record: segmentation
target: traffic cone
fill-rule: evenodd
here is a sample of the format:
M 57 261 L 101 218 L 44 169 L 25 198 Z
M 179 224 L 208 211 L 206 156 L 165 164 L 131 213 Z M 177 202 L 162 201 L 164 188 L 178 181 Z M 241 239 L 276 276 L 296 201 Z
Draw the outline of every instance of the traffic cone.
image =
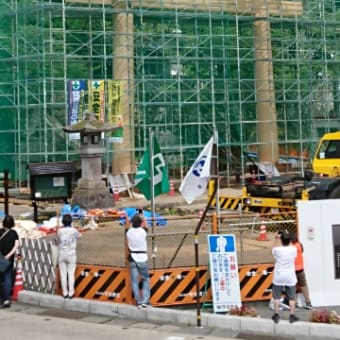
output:
M 12 299 L 13 301 L 17 301 L 19 292 L 23 290 L 24 288 L 23 283 L 22 266 L 21 261 L 21 257 L 22 256 L 18 255 L 18 260 L 17 264 L 15 280 L 12 293 Z
M 119 201 L 120 199 L 119 190 L 118 192 L 118 187 L 117 183 L 115 183 L 114 192 L 114 196 L 113 194 L 114 201 Z
M 259 233 L 258 236 L 258 240 L 261 241 L 266 241 L 268 240 L 267 235 L 266 229 L 265 220 L 262 220 Z
M 170 179 L 170 187 L 169 196 L 175 196 L 175 190 L 174 183 L 173 179 Z

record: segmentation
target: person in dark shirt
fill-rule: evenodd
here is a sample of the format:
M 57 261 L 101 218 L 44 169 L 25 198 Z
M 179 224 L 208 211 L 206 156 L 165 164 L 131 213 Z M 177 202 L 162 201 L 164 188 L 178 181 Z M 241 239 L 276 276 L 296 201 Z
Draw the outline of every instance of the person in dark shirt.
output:
M 3 228 L 0 229 L 0 251 L 3 256 L 10 261 L 11 264 L 9 266 L 2 274 L 1 272 L 1 278 L 0 282 L 1 286 L 1 291 L 2 305 L 0 305 L 0 308 L 9 308 L 11 304 L 11 292 L 13 287 L 14 261 L 16 252 L 19 246 L 19 238 L 17 232 L 13 228 L 15 224 L 13 217 L 7 214 L 2 221 Z

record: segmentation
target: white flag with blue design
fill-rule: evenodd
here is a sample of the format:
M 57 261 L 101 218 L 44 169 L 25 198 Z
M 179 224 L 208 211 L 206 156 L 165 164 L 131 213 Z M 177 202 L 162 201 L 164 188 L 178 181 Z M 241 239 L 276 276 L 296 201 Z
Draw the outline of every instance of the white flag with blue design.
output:
M 212 136 L 211 138 L 202 151 L 186 175 L 179 189 L 179 190 L 189 205 L 197 198 L 205 193 L 210 175 L 210 170 L 212 150 L 214 139 Z

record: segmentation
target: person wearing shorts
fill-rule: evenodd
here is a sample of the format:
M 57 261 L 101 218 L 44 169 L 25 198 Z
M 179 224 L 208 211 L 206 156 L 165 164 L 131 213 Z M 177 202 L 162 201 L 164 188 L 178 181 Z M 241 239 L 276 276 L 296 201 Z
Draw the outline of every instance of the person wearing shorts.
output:
M 297 256 L 295 260 L 295 269 L 297 280 L 297 285 L 301 291 L 304 297 L 305 301 L 305 309 L 311 309 L 313 308 L 311 302 L 306 276 L 304 269 L 304 264 L 303 251 L 304 251 L 302 243 L 297 239 L 297 235 L 294 233 L 292 233 L 291 238 L 292 245 L 296 247 L 297 251 Z
M 290 311 L 289 322 L 292 323 L 298 321 L 298 318 L 295 314 L 296 292 L 296 286 L 297 280 L 295 272 L 295 259 L 297 255 L 297 251 L 295 247 L 291 245 L 291 240 L 290 235 L 287 231 L 277 233 L 276 238 L 280 241 L 281 245 L 275 246 L 272 250 L 272 254 L 275 260 L 272 288 L 272 293 L 274 301 L 274 313 L 272 317 L 273 323 L 278 323 L 280 319 L 279 310 L 280 300 L 284 291 L 287 295 L 289 300 L 289 307 Z

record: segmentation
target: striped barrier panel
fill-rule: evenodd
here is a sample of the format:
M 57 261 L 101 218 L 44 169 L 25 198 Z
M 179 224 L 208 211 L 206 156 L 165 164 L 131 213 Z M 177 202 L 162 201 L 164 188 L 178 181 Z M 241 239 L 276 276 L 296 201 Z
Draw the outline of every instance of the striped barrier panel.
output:
M 125 268 L 118 268 L 95 266 L 78 265 L 76 272 L 76 289 L 75 296 L 83 298 L 101 301 L 110 301 L 120 303 L 134 303 L 131 293 L 128 270 Z M 150 270 L 150 279 L 151 299 L 150 301 L 153 306 L 163 306 L 193 304 L 197 302 L 196 270 L 192 267 L 186 268 L 177 268 Z M 258 264 L 254 265 L 245 265 L 239 267 L 239 274 L 242 302 L 269 300 L 271 296 L 272 272 L 273 268 L 273 264 Z M 199 273 L 199 291 L 201 302 L 211 302 L 212 300 L 210 277 L 207 266 L 201 266 Z M 60 288 L 58 284 L 58 291 L 60 295 Z
M 76 270 L 75 291 L 75 296 L 100 301 L 108 301 L 120 303 L 131 303 L 129 282 L 126 268 L 118 268 L 99 266 L 94 266 L 78 265 Z M 60 286 L 59 291 L 60 293 Z
M 151 271 L 150 279 L 151 295 L 151 304 L 155 306 L 178 305 L 197 303 L 196 269 L 192 268 L 175 268 L 173 269 L 160 269 Z M 208 282 L 207 267 L 201 267 L 199 273 L 199 293 L 202 298 L 205 295 L 205 300 L 211 300 L 210 286 L 207 285 Z
M 241 298 L 242 302 L 259 301 L 263 300 L 267 300 L 271 298 L 271 289 L 273 276 L 273 264 L 258 264 L 254 265 L 239 266 L 239 275 L 241 294 Z

